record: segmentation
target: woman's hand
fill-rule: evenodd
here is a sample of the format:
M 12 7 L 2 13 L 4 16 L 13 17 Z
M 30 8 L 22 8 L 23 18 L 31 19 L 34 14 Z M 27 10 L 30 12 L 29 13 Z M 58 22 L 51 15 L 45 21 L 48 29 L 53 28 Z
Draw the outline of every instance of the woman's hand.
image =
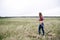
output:
M 40 22 L 40 19 L 39 20 Z
M 44 21 L 40 21 L 40 24 L 44 23 L 42 22 Z

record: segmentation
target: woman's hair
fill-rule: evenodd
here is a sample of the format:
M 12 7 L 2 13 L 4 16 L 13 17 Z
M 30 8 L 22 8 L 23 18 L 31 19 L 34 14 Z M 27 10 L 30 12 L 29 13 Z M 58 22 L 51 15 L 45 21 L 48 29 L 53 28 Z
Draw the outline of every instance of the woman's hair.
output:
M 43 13 L 39 12 L 39 16 L 42 16 L 42 14 Z

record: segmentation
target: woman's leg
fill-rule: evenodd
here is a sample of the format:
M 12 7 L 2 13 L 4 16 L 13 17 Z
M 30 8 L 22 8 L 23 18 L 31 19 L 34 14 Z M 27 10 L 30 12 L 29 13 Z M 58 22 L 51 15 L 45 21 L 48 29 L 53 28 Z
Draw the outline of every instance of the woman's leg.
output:
M 43 36 L 45 32 L 44 31 L 44 23 L 42 23 L 42 30 Z
M 41 33 L 40 29 L 41 31 L 41 25 L 39 23 L 39 28 L 38 29 L 39 35 Z
M 44 27 L 42 27 L 42 32 L 44 36 L 45 31 L 44 33 Z

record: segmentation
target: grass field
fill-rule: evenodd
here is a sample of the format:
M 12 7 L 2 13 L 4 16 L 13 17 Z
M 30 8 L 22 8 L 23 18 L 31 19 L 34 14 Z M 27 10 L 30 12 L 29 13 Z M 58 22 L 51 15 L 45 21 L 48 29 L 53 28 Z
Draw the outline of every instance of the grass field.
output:
M 39 23 L 38 18 L 0 18 L 0 40 L 60 40 L 60 18 L 45 18 L 44 23 L 44 27 L 45 29 L 44 28 L 45 32 L 45 37 L 41 36 L 43 35 L 38 35 L 38 27 Z

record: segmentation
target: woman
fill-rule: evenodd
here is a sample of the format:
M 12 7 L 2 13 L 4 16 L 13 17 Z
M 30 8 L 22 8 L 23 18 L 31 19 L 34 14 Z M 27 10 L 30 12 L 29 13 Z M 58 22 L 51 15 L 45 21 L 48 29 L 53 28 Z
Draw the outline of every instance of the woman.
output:
M 41 12 L 39 12 L 39 24 L 40 22 L 38 30 L 39 34 L 41 33 L 41 28 L 42 30 L 42 32 L 44 36 L 44 24 L 43 20 L 44 20 Z

